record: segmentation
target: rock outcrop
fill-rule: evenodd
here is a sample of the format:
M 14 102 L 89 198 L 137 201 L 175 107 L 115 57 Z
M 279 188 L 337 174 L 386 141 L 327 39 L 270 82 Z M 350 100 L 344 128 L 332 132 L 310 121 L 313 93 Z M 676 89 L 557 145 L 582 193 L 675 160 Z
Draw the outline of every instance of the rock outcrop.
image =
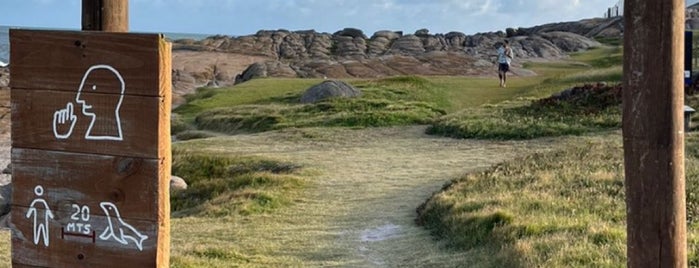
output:
M 428 29 L 421 29 L 412 34 L 405 35 L 401 32 L 389 31 L 378 31 L 369 38 L 359 29 L 346 28 L 332 34 L 313 31 L 260 31 L 254 35 L 237 37 L 214 36 L 198 42 L 188 40 L 176 42 L 175 49 L 254 55 L 268 59 L 252 64 L 234 79 L 237 84 L 256 78 L 269 77 L 331 78 L 346 78 L 357 77 L 368 78 L 407 74 L 424 75 L 488 75 L 492 72 L 496 55 L 495 49 L 506 37 L 504 32 L 484 33 L 469 36 L 459 32 L 452 32 L 445 34 L 430 34 Z M 532 31 L 531 35 L 514 35 L 509 39 L 518 59 L 543 58 L 548 59 L 566 57 L 567 53 L 583 50 L 600 45 L 596 40 L 575 33 L 556 31 Z
M 421 29 L 411 34 L 388 30 L 378 31 L 369 37 L 361 29 L 347 28 L 332 33 L 323 33 L 312 30 L 297 31 L 279 30 L 262 30 L 252 35 L 236 37 L 217 35 L 200 41 L 188 40 L 177 40 L 174 45 L 175 53 L 211 53 L 222 55 L 246 56 L 253 61 L 242 67 L 238 64 L 235 68 L 226 68 L 222 65 L 234 61 L 228 60 L 213 62 L 196 70 L 189 70 L 185 67 L 176 68 L 174 79 L 175 89 L 205 86 L 225 86 L 235 83 L 240 83 L 256 78 L 273 77 L 326 78 L 369 78 L 398 75 L 492 75 L 495 68 L 496 48 L 503 40 L 508 39 L 515 53 L 514 69 L 516 74 L 521 62 L 531 59 L 557 59 L 565 57 L 571 52 L 576 52 L 602 45 L 593 39 L 599 37 L 620 37 L 623 30 L 623 18 L 598 18 L 574 22 L 554 23 L 528 28 L 510 28 L 503 32 L 478 33 L 470 36 L 460 32 L 439 33 L 433 34 L 427 29 Z M 688 24 L 699 26 L 699 17 L 695 23 L 688 15 Z M 533 74 L 520 69 L 519 74 Z
M 267 61 L 265 62 L 258 62 L 251 65 L 248 68 L 235 78 L 236 83 L 241 83 L 255 78 L 272 77 L 287 77 L 292 78 L 298 76 L 296 72 L 292 69 L 290 65 L 283 63 L 279 61 Z
M 508 37 L 517 36 L 527 36 L 551 32 L 567 32 L 591 38 L 598 37 L 620 37 L 623 32 L 623 17 L 614 17 L 605 19 L 601 18 L 587 19 L 574 22 L 569 22 L 553 23 L 527 28 L 518 28 L 516 29 L 510 28 L 506 30 Z
M 9 88 L 10 77 L 9 74 L 9 68 L 7 67 L 0 67 L 0 90 Z

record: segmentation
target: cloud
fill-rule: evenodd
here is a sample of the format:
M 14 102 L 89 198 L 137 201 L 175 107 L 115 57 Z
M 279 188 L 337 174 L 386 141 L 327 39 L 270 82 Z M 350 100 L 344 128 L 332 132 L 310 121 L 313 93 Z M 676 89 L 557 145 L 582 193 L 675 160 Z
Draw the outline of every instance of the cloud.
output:
M 255 1 L 245 0 L 132 0 L 132 9 L 150 9 L 142 14 L 157 12 L 161 13 L 159 24 L 166 25 L 169 31 L 175 31 L 176 26 L 189 31 L 249 34 L 261 29 L 284 29 L 295 30 L 314 29 L 324 32 L 332 32 L 347 27 L 359 28 L 370 34 L 378 30 L 402 30 L 408 32 L 425 27 L 434 32 L 460 31 L 468 33 L 503 30 L 508 27 L 532 26 L 544 23 L 574 20 L 600 15 L 614 0 L 433 0 L 429 1 L 421 0 L 259 0 Z M 139 19 L 137 21 L 145 23 L 146 19 Z M 154 21 L 159 18 L 147 18 Z

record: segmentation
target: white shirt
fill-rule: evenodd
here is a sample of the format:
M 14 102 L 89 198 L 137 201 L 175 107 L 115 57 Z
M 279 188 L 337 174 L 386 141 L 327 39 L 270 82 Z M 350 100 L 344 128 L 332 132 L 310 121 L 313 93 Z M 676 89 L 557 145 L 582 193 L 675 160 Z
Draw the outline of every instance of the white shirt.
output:
M 502 47 L 498 48 L 498 63 L 502 63 L 510 65 L 513 57 L 513 53 L 511 48 L 509 46 L 506 50 L 504 46 L 500 46 Z

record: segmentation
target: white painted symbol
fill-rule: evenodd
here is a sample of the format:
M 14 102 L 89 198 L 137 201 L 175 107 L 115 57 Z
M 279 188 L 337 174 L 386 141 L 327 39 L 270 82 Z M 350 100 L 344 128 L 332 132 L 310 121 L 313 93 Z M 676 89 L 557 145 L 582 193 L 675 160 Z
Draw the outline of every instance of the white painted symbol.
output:
M 84 137 L 87 140 L 106 140 L 123 141 L 122 129 L 120 119 L 120 110 L 124 95 L 125 89 L 125 83 L 123 78 L 119 72 L 114 68 L 108 65 L 94 65 L 87 70 L 83 77 L 74 101 L 82 106 L 82 115 L 92 118 Z M 119 81 L 120 85 L 119 92 L 119 99 L 115 106 L 113 118 L 110 114 L 97 114 L 93 107 L 94 103 L 88 103 L 82 95 L 83 92 L 87 91 L 86 86 L 90 87 L 92 91 L 99 93 L 104 93 L 94 84 L 86 83 L 92 72 L 101 70 L 105 70 L 111 72 Z M 78 118 L 74 113 L 74 104 L 71 102 L 67 102 L 66 107 L 55 112 L 53 118 L 53 130 L 54 134 L 57 139 L 66 139 L 71 136 Z M 101 111 L 106 107 L 99 107 Z M 108 111 L 111 111 L 111 107 L 109 107 Z
M 73 222 L 68 223 L 66 227 L 66 232 L 71 233 L 76 233 L 84 235 L 89 235 L 92 231 L 91 223 L 89 225 L 90 215 L 90 208 L 85 205 L 81 206 L 77 204 L 72 204 L 71 208 L 75 210 L 70 218 Z
M 34 192 L 37 196 L 37 198 L 33 200 L 27 212 L 25 217 L 28 218 L 33 217 L 34 224 L 33 229 L 33 240 L 35 245 L 39 245 L 39 241 L 43 239 L 43 243 L 45 247 L 49 246 L 49 232 L 48 223 L 49 219 L 53 219 L 54 216 L 49 207 L 46 201 L 40 197 L 44 195 L 44 190 L 42 186 L 39 185 L 35 187 Z M 37 204 L 43 206 L 44 211 L 43 215 L 39 214 L 36 208 Z
M 142 251 L 142 242 L 148 238 L 148 236 L 142 234 L 132 226 L 122 220 L 118 208 L 112 202 L 101 202 L 100 206 L 107 216 L 108 226 L 99 237 L 102 240 L 108 240 L 113 239 L 124 245 L 129 245 L 127 239 L 134 242 L 140 251 Z M 112 220 L 116 217 L 115 221 Z

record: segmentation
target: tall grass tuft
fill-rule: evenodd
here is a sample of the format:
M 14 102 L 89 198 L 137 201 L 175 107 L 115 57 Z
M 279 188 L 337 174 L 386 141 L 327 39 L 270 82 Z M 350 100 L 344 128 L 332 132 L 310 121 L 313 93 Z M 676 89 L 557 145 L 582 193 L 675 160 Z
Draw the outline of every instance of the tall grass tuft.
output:
M 298 173 L 302 167 L 293 164 L 252 157 L 229 157 L 188 153 L 184 151 L 176 151 L 173 158 L 173 174 L 185 178 L 189 185 L 187 189 L 173 194 L 171 198 L 171 208 L 174 216 L 208 216 L 219 217 L 233 215 L 246 215 L 267 212 L 291 203 L 291 199 L 304 184 L 304 180 Z
M 484 172 L 469 174 L 453 181 L 419 208 L 418 222 L 446 241 L 454 248 L 465 250 L 484 248 L 494 248 L 507 249 L 510 255 L 496 257 L 516 260 L 521 267 L 620 267 L 626 263 L 626 229 L 625 193 L 623 173 L 623 150 L 620 137 L 616 134 L 599 139 L 583 138 L 561 150 L 533 155 L 497 165 Z M 699 263 L 699 211 L 698 207 L 699 195 L 694 194 L 699 190 L 699 150 L 690 149 L 687 153 L 687 204 L 689 248 L 689 262 L 695 266 Z M 689 136 L 687 148 L 699 148 L 699 136 Z
M 624 229 L 624 194 L 623 181 L 621 177 L 621 145 L 617 142 L 595 142 L 571 146 L 565 150 L 550 153 L 538 154 L 498 165 L 485 172 L 470 174 L 454 181 L 441 192 L 436 194 L 419 209 L 419 221 L 454 247 L 464 249 L 495 246 L 510 249 L 522 267 L 561 267 L 580 266 L 595 267 L 606 266 L 611 263 L 623 263 L 625 258 Z M 496 225 L 473 225 L 480 219 L 497 213 L 506 213 L 508 220 Z M 477 238 L 464 239 L 475 235 Z

